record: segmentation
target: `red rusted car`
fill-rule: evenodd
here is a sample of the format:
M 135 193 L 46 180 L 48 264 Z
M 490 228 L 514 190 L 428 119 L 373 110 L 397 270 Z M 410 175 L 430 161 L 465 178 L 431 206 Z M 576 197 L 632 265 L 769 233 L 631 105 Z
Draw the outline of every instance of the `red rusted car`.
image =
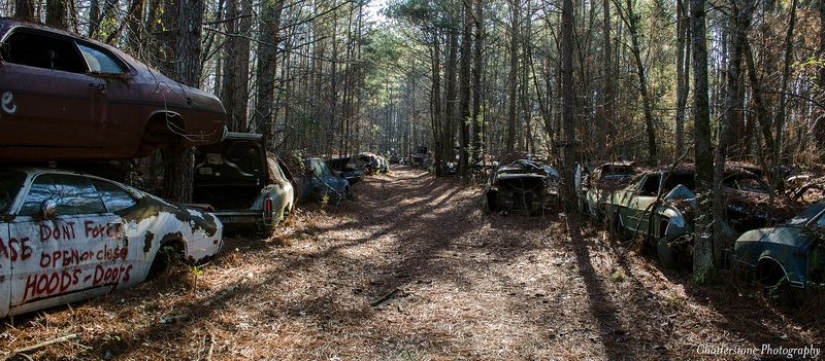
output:
M 114 47 L 77 35 L 42 25 L 0 18 L 0 161 L 98 160 L 130 158 L 148 155 L 160 147 L 171 145 L 192 146 L 220 142 L 226 135 L 226 113 L 221 103 L 215 96 L 172 80 Z

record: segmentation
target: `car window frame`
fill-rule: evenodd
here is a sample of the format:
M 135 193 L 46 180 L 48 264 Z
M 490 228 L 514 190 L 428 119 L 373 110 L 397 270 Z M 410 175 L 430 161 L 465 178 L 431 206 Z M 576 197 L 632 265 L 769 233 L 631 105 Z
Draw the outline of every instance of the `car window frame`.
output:
M 15 26 L 10 29 L 0 41 L 0 57 L 5 63 L 12 64 L 19 66 L 24 66 L 47 71 L 57 71 L 78 74 L 87 74 L 89 70 L 84 57 L 76 43 L 77 39 L 72 36 L 42 29 L 23 26 Z M 81 69 L 71 70 L 49 67 L 14 61 L 3 55 L 2 47 L 8 43 L 9 39 L 19 34 L 27 34 L 34 35 L 39 37 L 53 39 L 68 44 L 74 54 L 75 62 L 86 69 Z
M 41 210 L 41 205 L 43 201 L 51 200 L 56 202 L 58 208 L 57 216 L 77 216 L 82 215 L 105 214 L 109 213 L 105 205 L 99 192 L 93 185 L 90 178 L 82 175 L 57 173 L 41 173 L 32 176 L 29 180 L 25 190 L 25 194 L 21 200 L 21 203 L 17 211 L 17 215 L 24 217 L 37 217 Z M 50 197 L 34 202 L 28 202 L 29 197 L 35 190 L 38 180 L 50 176 L 65 178 L 75 178 L 85 180 L 87 186 L 93 190 L 96 195 L 100 206 L 97 211 L 91 212 L 87 211 L 72 213 L 61 212 L 61 205 L 58 198 Z M 26 209 L 28 203 L 32 203 L 36 204 L 36 210 L 30 214 Z

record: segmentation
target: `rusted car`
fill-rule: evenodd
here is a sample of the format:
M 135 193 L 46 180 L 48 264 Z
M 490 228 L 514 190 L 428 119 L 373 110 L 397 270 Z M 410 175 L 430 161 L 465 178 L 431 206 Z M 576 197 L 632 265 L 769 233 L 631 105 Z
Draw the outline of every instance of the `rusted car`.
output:
M 170 203 L 131 187 L 83 173 L 43 168 L 19 167 L 1 167 L 0 172 L 0 317 L 19 314 L 102 295 L 113 290 L 132 286 L 145 280 L 150 274 L 164 268 L 172 254 L 192 262 L 199 262 L 216 254 L 222 247 L 223 225 L 214 215 Z
M 603 208 L 608 196 L 613 192 L 627 185 L 636 174 L 636 167 L 634 162 L 605 162 L 588 171 L 582 175 L 581 186 L 579 193 L 579 201 L 580 209 L 592 217 L 598 220 L 602 220 L 606 214 Z
M 551 167 L 526 159 L 521 159 L 505 165 L 499 166 L 492 175 L 490 180 L 485 186 L 482 199 L 482 208 L 489 212 L 501 211 L 515 214 L 528 215 L 539 215 L 556 206 L 559 201 L 559 173 Z
M 337 175 L 346 179 L 351 186 L 357 183 L 363 178 L 364 174 L 363 170 L 357 164 L 353 157 L 340 157 L 329 159 L 325 161 L 330 169 Z
M 300 188 L 301 199 L 307 201 L 315 201 L 319 202 L 332 201 L 338 204 L 350 195 L 350 183 L 340 175 L 336 175 L 321 158 L 311 157 L 304 160 L 303 168 L 303 173 L 295 178 L 296 185 Z
M 148 155 L 160 147 L 169 145 L 192 146 L 218 142 L 226 135 L 226 113 L 221 103 L 215 96 L 172 80 L 114 47 L 67 32 L 36 24 L 0 18 L 0 161 L 98 160 L 132 158 Z
M 193 199 L 194 203 L 205 204 L 222 221 L 227 231 L 254 231 L 262 237 L 269 237 L 277 226 L 294 211 L 295 201 L 295 191 L 291 181 L 293 177 L 284 163 L 275 155 L 266 151 L 262 134 L 236 133 L 230 132 L 223 142 L 196 148 L 196 157 Z
M 693 222 L 697 208 L 695 190 L 695 171 L 690 167 L 644 173 L 636 178 L 626 187 L 612 193 L 603 207 L 607 210 L 612 227 L 621 234 L 627 236 L 638 235 L 657 248 L 660 260 L 666 268 L 687 268 L 692 260 L 693 234 Z M 795 208 L 794 204 L 787 199 L 778 198 L 773 211 L 768 211 L 768 186 L 757 175 L 743 170 L 732 169 L 727 171 L 722 183 L 722 195 L 725 199 L 727 217 L 726 238 L 735 239 L 735 235 L 748 230 L 764 226 L 769 222 L 777 222 L 792 216 Z
M 825 203 L 820 202 L 812 205 L 800 214 L 781 226 L 756 229 L 744 233 L 735 241 L 734 252 L 736 264 L 746 269 L 754 275 L 757 281 L 767 286 L 782 288 L 789 287 L 806 289 L 814 287 L 822 289 L 825 285 Z

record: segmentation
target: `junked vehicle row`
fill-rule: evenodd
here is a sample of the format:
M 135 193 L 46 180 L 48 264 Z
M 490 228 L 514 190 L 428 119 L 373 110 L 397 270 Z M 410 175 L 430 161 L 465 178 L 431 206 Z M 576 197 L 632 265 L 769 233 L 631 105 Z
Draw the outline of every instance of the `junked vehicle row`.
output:
M 825 204 L 821 201 L 808 206 L 793 194 L 812 189 L 822 189 L 815 182 L 807 181 L 784 192 L 775 192 L 773 199 L 773 207 L 769 209 L 771 188 L 758 174 L 743 167 L 731 166 L 726 169 L 721 188 L 726 210 L 723 241 L 729 253 L 731 263 L 747 270 L 759 281 L 771 285 L 779 283 L 792 287 L 803 288 L 825 286 L 824 225 Z M 690 165 L 640 172 L 619 189 L 584 180 L 579 192 L 581 209 L 595 218 L 604 221 L 622 237 L 640 237 L 655 250 L 664 267 L 676 269 L 690 269 L 693 253 L 694 222 L 698 211 L 697 198 L 695 192 L 695 172 Z M 597 173 L 589 176 L 598 178 Z
M 353 184 L 363 176 L 363 164 L 341 177 L 319 158 L 306 158 L 304 172 L 293 176 L 286 160 L 267 150 L 261 134 L 228 133 L 226 112 L 216 96 L 174 81 L 112 46 L 78 35 L 39 24 L 0 18 L 0 226 L 0 318 L 94 297 L 118 289 L 133 286 L 162 271 L 173 258 L 196 265 L 215 256 L 221 250 L 226 232 L 253 232 L 266 237 L 293 212 L 299 199 L 346 198 Z M 128 185 L 119 170 L 114 178 L 98 166 L 111 161 L 123 161 L 154 154 L 160 147 L 196 147 L 193 204 L 180 206 Z M 388 171 L 384 158 L 376 155 L 370 169 Z

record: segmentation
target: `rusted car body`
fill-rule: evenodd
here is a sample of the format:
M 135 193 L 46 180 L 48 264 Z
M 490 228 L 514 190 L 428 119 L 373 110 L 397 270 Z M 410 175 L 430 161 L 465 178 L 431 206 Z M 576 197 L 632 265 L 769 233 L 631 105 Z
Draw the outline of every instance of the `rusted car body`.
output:
M 627 185 L 636 174 L 635 162 L 606 162 L 597 166 L 582 176 L 582 185 L 579 194 L 580 199 L 579 201 L 580 209 L 592 217 L 600 220 L 604 218 L 605 212 L 603 206 L 607 200 L 611 193 Z
M 114 289 L 129 287 L 145 280 L 152 270 L 164 267 L 170 255 L 175 254 L 186 260 L 197 262 L 213 256 L 222 246 L 223 226 L 214 215 L 172 204 L 136 189 L 112 181 L 82 173 L 42 168 L 18 167 L 1 167 L 0 172 L 0 317 L 19 314 L 102 295 Z
M 170 145 L 192 146 L 218 142 L 226 135 L 226 113 L 221 103 L 215 96 L 172 80 L 114 47 L 67 32 L 36 24 L 0 18 L 0 161 L 100 160 L 130 158 L 149 155 L 159 147 Z
M 315 201 L 319 202 L 332 201 L 338 204 L 349 196 L 350 192 L 350 183 L 344 178 L 334 173 L 329 167 L 321 158 L 311 157 L 304 160 L 303 167 L 304 169 L 303 174 L 295 176 L 296 185 L 300 188 L 301 199 L 307 201 Z
M 825 203 L 820 202 L 812 205 L 800 214 L 781 226 L 756 229 L 743 234 L 735 241 L 734 252 L 736 264 L 752 272 L 760 283 L 770 286 L 787 286 L 806 289 L 814 287 L 821 288 L 825 287 Z
M 325 161 L 330 169 L 337 175 L 346 179 L 351 186 L 357 183 L 363 178 L 364 174 L 362 168 L 357 165 L 357 161 L 355 161 L 354 157 L 340 157 L 329 159 Z
M 559 184 L 559 174 L 555 169 L 526 159 L 522 159 L 503 166 L 499 166 L 492 175 L 490 180 L 485 186 L 482 201 L 483 208 L 487 211 L 501 211 L 524 215 L 538 215 L 556 206 L 559 200 L 558 192 Z
M 266 151 L 262 134 L 238 133 L 230 132 L 223 142 L 196 148 L 196 157 L 193 199 L 195 203 L 208 204 L 213 212 L 223 223 L 227 230 L 238 231 L 253 230 L 263 237 L 269 237 L 280 222 L 295 210 L 295 191 L 291 181 L 293 177 L 283 162 L 275 155 Z
M 637 177 L 628 186 L 612 193 L 603 207 L 607 211 L 613 228 L 625 236 L 640 235 L 657 248 L 660 260 L 668 268 L 677 268 L 689 265 L 692 259 L 693 235 L 693 223 L 697 208 L 695 190 L 695 172 L 691 167 L 686 168 L 648 172 Z M 777 200 L 777 208 L 772 212 L 767 211 L 768 186 L 755 174 L 742 170 L 728 170 L 722 184 L 722 195 L 725 199 L 727 217 L 726 238 L 735 239 L 735 235 L 764 225 L 769 222 L 774 222 L 791 217 L 794 207 L 788 200 Z

